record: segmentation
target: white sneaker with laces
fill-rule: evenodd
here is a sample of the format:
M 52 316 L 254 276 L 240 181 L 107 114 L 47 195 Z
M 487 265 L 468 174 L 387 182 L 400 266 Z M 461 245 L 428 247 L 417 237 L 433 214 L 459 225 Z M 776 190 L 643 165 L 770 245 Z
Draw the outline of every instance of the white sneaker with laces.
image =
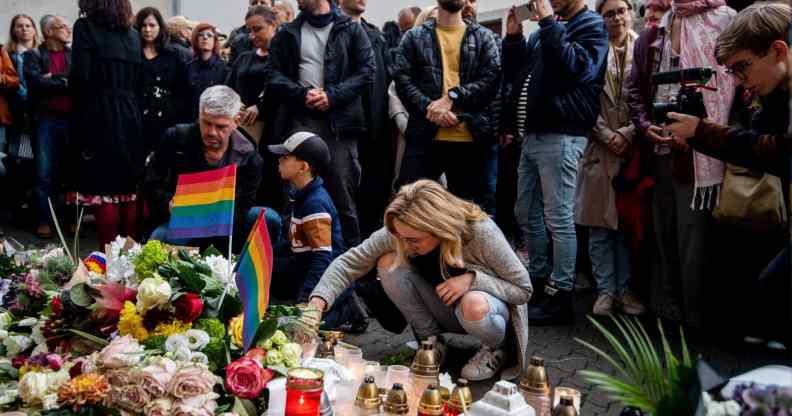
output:
M 489 379 L 498 373 L 504 362 L 505 352 L 501 349 L 491 349 L 487 346 L 483 346 L 476 354 L 463 368 L 461 373 L 462 377 L 470 381 L 481 381 Z

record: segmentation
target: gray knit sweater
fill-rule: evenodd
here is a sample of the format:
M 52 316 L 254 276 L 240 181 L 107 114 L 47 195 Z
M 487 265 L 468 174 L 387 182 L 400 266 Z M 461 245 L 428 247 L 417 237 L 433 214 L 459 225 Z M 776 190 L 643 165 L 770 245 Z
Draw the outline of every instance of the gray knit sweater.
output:
M 473 224 L 472 239 L 463 245 L 463 258 L 467 269 L 475 273 L 472 290 L 486 292 L 512 305 L 521 305 L 527 303 L 532 293 L 532 285 L 527 271 L 496 224 L 490 218 Z M 378 259 L 386 253 L 395 252 L 395 239 L 385 227 L 374 233 L 361 244 L 335 259 L 327 269 L 311 295 L 325 300 L 329 307 L 342 292 L 356 280 L 366 274 L 376 266 Z

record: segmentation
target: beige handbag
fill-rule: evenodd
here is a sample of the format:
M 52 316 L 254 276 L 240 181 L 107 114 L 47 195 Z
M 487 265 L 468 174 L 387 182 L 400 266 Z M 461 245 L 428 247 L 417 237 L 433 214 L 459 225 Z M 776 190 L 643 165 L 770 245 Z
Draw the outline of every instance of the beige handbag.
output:
M 760 173 L 735 165 L 727 164 L 719 201 L 713 212 L 713 217 L 720 222 L 752 229 L 771 229 L 782 228 L 786 226 L 788 218 L 780 179 L 774 175 Z

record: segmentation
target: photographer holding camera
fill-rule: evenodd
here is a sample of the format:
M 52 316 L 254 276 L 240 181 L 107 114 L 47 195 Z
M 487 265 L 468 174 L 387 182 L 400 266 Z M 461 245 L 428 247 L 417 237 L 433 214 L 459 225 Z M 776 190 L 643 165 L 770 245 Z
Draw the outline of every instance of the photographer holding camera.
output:
M 708 256 L 704 255 L 709 247 L 708 237 L 711 219 L 711 209 L 717 200 L 717 193 L 723 179 L 724 163 L 691 150 L 683 140 L 669 140 L 663 137 L 663 128 L 652 112 L 658 104 L 675 102 L 682 84 L 667 84 L 657 85 L 651 81 L 654 74 L 692 68 L 717 68 L 718 74 L 709 85 L 718 91 L 701 90 L 706 111 L 711 119 L 726 122 L 734 93 L 734 82 L 718 65 L 711 53 L 717 37 L 735 15 L 735 11 L 726 6 L 723 0 L 696 1 L 692 0 L 673 0 L 672 7 L 656 27 L 648 27 L 636 42 L 632 69 L 628 83 L 628 101 L 632 120 L 639 132 L 654 145 L 653 175 L 656 185 L 652 203 L 654 226 L 659 255 L 660 277 L 658 285 L 654 285 L 653 302 L 657 314 L 671 320 L 682 321 L 695 329 L 703 327 L 704 273 Z
M 669 119 L 676 120 L 664 129 L 672 134 L 671 140 L 684 142 L 696 150 L 730 163 L 780 177 L 784 193 L 788 192 L 791 177 L 792 136 L 790 132 L 790 52 L 788 37 L 792 9 L 788 4 L 763 2 L 751 6 L 740 12 L 718 38 L 715 54 L 719 62 L 726 66 L 742 88 L 759 97 L 759 108 L 745 126 L 731 127 L 710 120 L 684 114 L 668 113 Z M 754 323 L 768 322 L 771 327 L 761 328 L 751 325 L 752 334 L 772 338 L 786 334 L 788 343 L 790 336 L 777 328 L 789 328 L 792 323 L 789 246 L 784 249 L 760 276 L 762 292 L 754 296 L 762 301 L 756 312 L 767 319 L 751 319 Z M 759 234 L 755 231 L 750 244 L 740 244 L 741 262 L 753 259 L 750 248 L 758 244 L 763 248 L 767 246 L 767 233 Z M 792 202 L 787 198 L 787 209 Z M 768 342 L 769 347 L 774 348 L 773 342 Z M 750 288 L 753 284 L 745 283 Z

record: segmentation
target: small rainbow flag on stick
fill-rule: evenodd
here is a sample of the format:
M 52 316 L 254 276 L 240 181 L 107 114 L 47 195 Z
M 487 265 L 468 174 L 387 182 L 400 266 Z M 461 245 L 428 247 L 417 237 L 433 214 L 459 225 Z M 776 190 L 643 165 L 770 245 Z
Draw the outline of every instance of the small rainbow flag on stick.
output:
M 265 210 L 261 209 L 241 254 L 237 267 L 236 281 L 243 307 L 244 314 L 243 327 L 243 342 L 244 352 L 249 349 L 254 339 L 259 326 L 265 315 L 268 306 L 273 265 L 273 251 L 265 220 Z
M 231 165 L 220 169 L 197 173 L 179 175 L 169 225 L 169 237 L 174 239 L 197 238 L 219 236 L 228 236 L 232 235 L 233 225 L 236 173 L 236 165 Z

